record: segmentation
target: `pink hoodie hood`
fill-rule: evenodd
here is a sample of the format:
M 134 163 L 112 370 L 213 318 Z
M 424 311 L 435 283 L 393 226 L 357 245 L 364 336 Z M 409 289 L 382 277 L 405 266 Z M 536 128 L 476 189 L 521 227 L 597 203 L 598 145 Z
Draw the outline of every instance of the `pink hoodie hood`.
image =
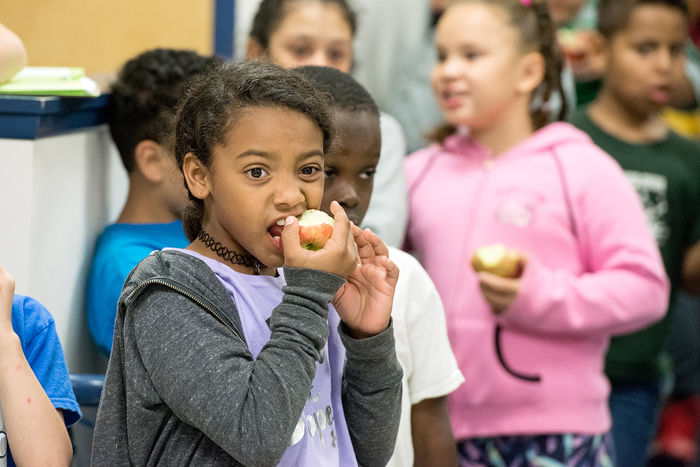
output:
M 434 145 L 411 155 L 406 162 L 410 204 L 409 243 L 433 279 L 444 301 L 450 340 L 466 382 L 448 399 L 455 437 L 558 433 L 602 433 L 610 428 L 607 404 L 609 385 L 603 374 L 603 359 L 610 335 L 631 332 L 663 317 L 668 297 L 668 283 L 656 244 L 650 232 L 639 199 L 615 161 L 594 145 L 586 134 L 563 122 L 545 127 L 505 153 L 493 158 L 488 150 L 464 134 L 453 134 L 442 146 Z M 475 248 L 499 242 L 523 252 L 528 258 L 516 298 L 502 315 L 496 317 L 482 296 L 470 259 Z

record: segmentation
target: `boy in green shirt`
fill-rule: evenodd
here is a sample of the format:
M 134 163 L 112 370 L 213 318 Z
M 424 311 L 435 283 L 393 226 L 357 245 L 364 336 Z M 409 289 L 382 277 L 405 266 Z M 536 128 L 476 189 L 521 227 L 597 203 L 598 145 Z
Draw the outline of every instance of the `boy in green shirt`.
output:
M 671 98 L 671 83 L 677 82 L 684 72 L 684 49 L 687 27 L 687 9 L 683 0 L 600 0 L 598 14 L 598 29 L 604 37 L 604 52 L 606 63 L 602 87 L 596 98 L 589 107 L 577 111 L 571 118 L 572 123 L 588 133 L 594 141 L 618 161 L 641 197 L 659 246 L 672 287 L 671 301 L 681 286 L 697 294 L 700 286 L 700 147 L 669 130 L 661 118 L 661 111 Z M 660 387 L 669 370 L 663 350 L 667 334 L 669 319 L 668 315 L 664 320 L 636 333 L 613 338 L 606 362 L 606 371 L 612 385 L 610 406 L 613 418 L 613 431 L 619 466 L 644 466 L 650 440 L 654 434 L 662 396 Z

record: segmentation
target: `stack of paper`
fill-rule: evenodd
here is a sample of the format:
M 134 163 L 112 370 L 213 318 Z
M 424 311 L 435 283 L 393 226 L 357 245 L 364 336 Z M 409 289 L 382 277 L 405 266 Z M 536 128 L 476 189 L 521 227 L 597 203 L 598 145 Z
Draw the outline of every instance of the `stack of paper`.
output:
M 10 80 L 0 85 L 0 94 L 47 95 L 72 96 L 100 96 L 99 87 L 96 82 L 86 76 L 83 68 L 77 67 L 25 67 Z

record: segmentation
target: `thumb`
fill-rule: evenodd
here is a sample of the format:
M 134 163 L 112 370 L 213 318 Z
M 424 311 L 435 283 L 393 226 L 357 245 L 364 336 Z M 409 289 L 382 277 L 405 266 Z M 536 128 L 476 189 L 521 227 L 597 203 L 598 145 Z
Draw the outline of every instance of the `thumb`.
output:
M 302 249 L 300 244 L 298 219 L 293 216 L 288 216 L 285 220 L 285 225 L 281 233 L 282 244 L 285 257 L 286 257 L 291 253 L 293 254 Z

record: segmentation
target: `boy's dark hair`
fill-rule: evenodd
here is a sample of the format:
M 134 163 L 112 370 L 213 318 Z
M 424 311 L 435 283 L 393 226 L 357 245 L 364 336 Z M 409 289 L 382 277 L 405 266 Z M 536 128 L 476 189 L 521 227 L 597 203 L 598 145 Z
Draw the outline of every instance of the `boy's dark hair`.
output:
M 331 110 L 327 96 L 318 89 L 310 79 L 295 71 L 260 62 L 226 63 L 209 70 L 196 78 L 180 103 L 175 119 L 174 136 L 174 148 L 176 160 L 181 170 L 186 153 L 192 153 L 207 167 L 211 166 L 214 146 L 225 144 L 229 132 L 242 112 L 247 109 L 266 107 L 291 109 L 305 115 L 318 126 L 323 135 L 323 151 L 327 151 L 332 141 Z M 204 211 L 204 202 L 194 197 L 188 189 L 189 202 L 183 215 L 183 225 L 187 237 L 193 242 L 201 230 Z
M 557 43 L 556 34 L 556 28 L 549 13 L 549 8 L 546 0 L 531 0 L 527 5 L 521 0 L 454 0 L 449 5 L 460 3 L 473 2 L 498 6 L 505 11 L 510 22 L 519 32 L 521 50 L 528 52 L 535 51 L 540 53 L 545 60 L 545 73 L 543 81 L 532 97 L 537 102 L 548 103 L 553 94 L 558 94 L 561 102 L 561 108 L 557 116 L 557 120 L 563 120 L 567 112 L 566 99 L 563 90 L 561 79 L 563 64 L 563 59 Z M 547 105 L 539 105 L 531 110 L 531 116 L 534 126 L 537 130 L 549 123 L 551 119 L 551 115 Z M 429 136 L 431 140 L 442 143 L 446 137 L 454 133 L 456 129 L 450 125 L 444 125 L 439 127 Z
M 294 69 L 312 80 L 320 90 L 326 93 L 331 97 L 332 105 L 334 109 L 346 110 L 356 112 L 367 111 L 379 117 L 379 110 L 376 103 L 366 89 L 350 75 L 333 68 L 318 66 L 304 66 Z
M 688 17 L 688 8 L 686 0 L 599 0 L 597 10 L 597 27 L 599 32 L 606 38 L 610 38 L 622 29 L 626 27 L 633 9 L 638 6 L 648 4 L 664 5 L 672 8 L 676 8 L 684 14 L 684 16 Z
M 112 138 L 120 154 L 124 166 L 129 173 L 135 169 L 134 152 L 138 142 L 149 139 L 161 144 L 166 140 L 166 133 L 171 124 L 176 105 L 190 79 L 221 61 L 215 57 L 202 56 L 193 51 L 157 48 L 143 53 L 127 61 L 119 73 L 117 80 L 111 87 L 111 94 L 107 110 L 108 121 Z
M 318 3 L 338 5 L 342 11 L 344 17 L 350 26 L 353 37 L 356 31 L 356 15 L 345 0 L 262 0 L 254 17 L 250 34 L 250 37 L 258 42 L 263 49 L 267 49 L 269 45 L 269 40 L 271 36 L 286 16 L 288 12 L 290 3 L 308 2 L 313 1 Z

